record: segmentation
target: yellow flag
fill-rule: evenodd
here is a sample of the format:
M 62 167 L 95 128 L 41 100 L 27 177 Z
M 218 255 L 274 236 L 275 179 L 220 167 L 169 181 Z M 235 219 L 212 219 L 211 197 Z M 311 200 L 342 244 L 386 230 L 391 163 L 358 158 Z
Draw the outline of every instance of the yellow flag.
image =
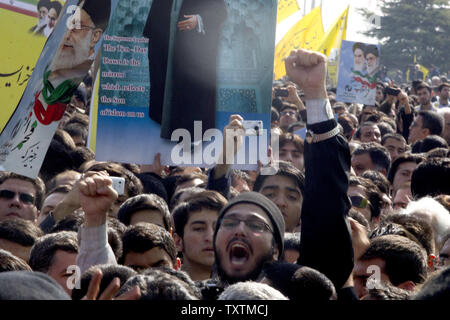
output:
M 321 13 L 321 7 L 318 6 L 305 16 L 291 28 L 277 45 L 275 49 L 274 66 L 275 79 L 279 79 L 286 74 L 285 67 L 284 58 L 288 56 L 292 50 L 301 48 L 310 49 L 312 50 L 318 44 L 324 35 Z
M 342 40 L 346 40 L 347 23 L 348 21 L 349 5 L 347 8 L 336 21 L 326 34 L 322 42 L 316 50 L 324 53 L 328 57 L 333 49 L 337 49 L 339 50 L 341 46 Z
M 420 70 L 423 74 L 423 80 L 425 81 L 426 78 L 429 72 L 429 70 L 423 66 L 422 65 L 418 65 L 420 66 Z
M 420 69 L 420 70 L 423 74 L 423 79 L 421 80 L 425 81 L 427 76 L 429 72 L 429 70 L 423 66 L 419 64 L 417 65 L 419 65 Z M 417 62 L 416 53 L 414 56 L 414 64 L 417 64 Z M 407 81 L 409 81 L 409 77 L 407 77 Z
M 277 24 L 281 22 L 287 18 L 294 13 L 300 10 L 300 9 L 296 0 L 279 0 L 278 2 L 277 15 Z
M 4 31 L 0 36 L 2 47 L 0 51 L 0 100 L 1 104 L 0 109 L 0 132 L 2 131 L 8 120 L 14 111 L 22 95 L 45 43 L 46 38 L 42 36 L 34 36 L 27 31 L 37 23 L 37 18 L 27 14 L 7 9 L 0 8 L 0 29 Z

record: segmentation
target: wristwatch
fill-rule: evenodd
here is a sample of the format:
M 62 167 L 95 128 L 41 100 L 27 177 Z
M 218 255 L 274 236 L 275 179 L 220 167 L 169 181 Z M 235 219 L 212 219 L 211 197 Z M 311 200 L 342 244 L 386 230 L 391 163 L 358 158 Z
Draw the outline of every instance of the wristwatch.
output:
M 311 130 L 307 130 L 305 139 L 309 144 L 314 143 L 315 143 L 331 138 L 337 135 L 340 131 L 339 126 L 336 126 L 335 128 L 327 132 L 320 134 L 316 134 L 312 131 Z

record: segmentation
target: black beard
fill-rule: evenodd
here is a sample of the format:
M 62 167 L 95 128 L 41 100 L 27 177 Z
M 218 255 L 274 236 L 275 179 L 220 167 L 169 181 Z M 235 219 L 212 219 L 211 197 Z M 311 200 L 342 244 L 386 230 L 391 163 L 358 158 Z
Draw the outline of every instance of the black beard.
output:
M 215 258 L 216 256 L 215 262 L 213 266 L 213 278 L 216 274 L 220 281 L 226 285 L 230 285 L 238 282 L 249 281 L 257 281 L 260 276 L 261 276 L 264 265 L 269 262 L 273 262 L 273 254 L 274 248 L 272 247 L 271 251 L 266 254 L 260 258 L 255 268 L 247 274 L 239 277 L 234 277 L 228 276 L 221 266 L 220 256 L 215 251 Z

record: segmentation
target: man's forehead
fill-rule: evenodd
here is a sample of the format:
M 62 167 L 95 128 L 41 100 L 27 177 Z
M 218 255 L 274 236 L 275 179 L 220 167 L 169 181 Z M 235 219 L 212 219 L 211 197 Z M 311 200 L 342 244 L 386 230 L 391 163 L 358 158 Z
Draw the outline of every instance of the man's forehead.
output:
M 293 142 L 289 142 L 291 141 L 287 142 L 280 147 L 280 150 L 297 151 L 300 152 Z
M 3 189 L 7 187 L 10 188 L 18 188 L 22 190 L 28 189 L 29 193 L 30 192 L 36 193 L 36 190 L 32 182 L 24 180 L 13 178 L 5 180 L 1 185 L 0 183 L 0 189 Z
M 266 212 L 262 208 L 255 204 L 249 203 L 237 203 L 229 208 L 224 215 L 224 219 L 226 217 L 230 217 L 247 218 L 245 219 L 252 218 L 266 220 L 266 222 L 270 220 Z
M 266 178 L 263 183 L 261 189 L 262 190 L 266 188 L 287 188 L 300 190 L 295 181 L 294 178 L 282 175 L 273 175 Z
M 406 144 L 403 141 L 395 139 L 396 138 L 389 138 L 387 139 L 386 140 L 385 145 L 400 145 L 404 146 Z

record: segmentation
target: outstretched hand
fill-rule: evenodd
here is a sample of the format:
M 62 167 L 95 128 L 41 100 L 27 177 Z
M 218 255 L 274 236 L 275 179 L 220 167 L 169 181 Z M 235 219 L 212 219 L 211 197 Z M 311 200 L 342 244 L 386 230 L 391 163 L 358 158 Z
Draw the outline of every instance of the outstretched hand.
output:
M 136 286 L 131 290 L 117 297 L 114 297 L 120 289 L 120 282 L 119 278 L 114 278 L 105 290 L 98 297 L 100 290 L 100 286 L 103 275 L 101 271 L 97 269 L 93 275 L 89 284 L 88 290 L 86 294 L 81 300 L 137 300 L 140 298 L 141 294 L 140 290 L 138 286 Z

